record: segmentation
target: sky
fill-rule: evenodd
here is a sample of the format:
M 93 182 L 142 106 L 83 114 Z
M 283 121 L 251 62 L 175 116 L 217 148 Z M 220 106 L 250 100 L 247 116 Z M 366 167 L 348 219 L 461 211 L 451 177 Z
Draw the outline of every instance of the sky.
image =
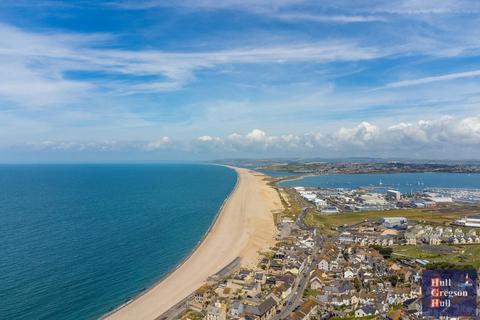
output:
M 183 0 L 71 0 L 1 0 L 0 6 L 0 162 L 73 162 L 207 160 L 223 158 L 314 157 L 365 157 L 435 159 L 480 159 L 480 0 L 369 0 L 275 0 Z

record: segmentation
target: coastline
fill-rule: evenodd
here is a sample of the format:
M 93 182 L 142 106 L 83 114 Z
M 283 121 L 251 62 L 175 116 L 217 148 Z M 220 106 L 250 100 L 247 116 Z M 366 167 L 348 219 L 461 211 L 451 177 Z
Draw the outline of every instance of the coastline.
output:
M 224 200 L 221 205 L 214 217 L 212 222 L 208 228 L 205 233 L 186 256 L 172 269 L 163 275 L 160 279 L 155 282 L 149 287 L 145 289 L 138 292 L 135 296 L 123 303 L 119 305 L 110 311 L 103 315 L 100 319 L 110 319 L 111 314 L 112 315 L 149 292 L 152 289 L 158 285 L 167 278 L 184 264 L 200 246 L 211 231 L 222 211 L 226 203 L 230 197 L 235 191 L 238 185 L 239 180 L 237 171 L 235 169 L 237 168 L 226 165 L 221 165 L 231 169 L 235 171 L 237 175 L 235 184 L 228 196 Z
M 275 229 L 272 212 L 281 208 L 281 202 L 275 190 L 263 180 L 264 174 L 252 170 L 228 166 L 235 171 L 237 175 L 236 183 L 230 194 L 224 201 L 206 233 L 183 261 L 148 289 L 140 293 L 135 297 L 103 316 L 102 319 L 155 319 L 189 295 L 206 282 L 209 276 L 214 274 L 230 263 L 233 259 L 240 257 L 242 266 L 253 266 L 258 260 L 258 252 L 268 249 L 274 243 Z

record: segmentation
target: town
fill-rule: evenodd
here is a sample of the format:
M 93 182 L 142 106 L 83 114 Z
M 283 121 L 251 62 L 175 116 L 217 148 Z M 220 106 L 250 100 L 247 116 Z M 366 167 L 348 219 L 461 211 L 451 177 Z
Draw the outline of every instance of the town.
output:
M 473 199 L 479 194 L 441 190 L 404 194 L 392 189 L 382 193 L 365 190 L 324 189 L 296 187 L 287 189 L 277 188 L 286 208 L 284 212 L 276 216 L 277 226 L 276 245 L 267 252 L 262 252 L 261 259 L 255 268 L 242 268 L 238 259 L 210 278 L 208 282 L 165 314 L 159 319 L 204 319 L 208 320 L 245 319 L 277 320 L 282 319 L 302 320 L 315 319 L 422 319 L 421 284 L 421 271 L 436 263 L 459 261 L 479 267 L 480 239 L 480 216 L 469 214 L 479 208 L 474 204 L 466 209 L 468 215 L 439 222 L 426 214 L 422 220 L 412 214 L 411 210 L 437 210 L 437 219 L 466 199 Z M 315 225 L 309 217 L 338 221 L 336 225 Z M 405 214 L 392 216 L 389 212 L 397 213 L 403 210 Z
M 430 162 L 396 161 L 386 161 L 383 159 L 360 159 L 360 161 L 333 161 L 328 159 L 324 160 L 320 159 L 318 161 L 314 159 L 308 160 L 295 160 L 283 162 L 273 161 L 265 163 L 266 162 L 259 163 L 252 161 L 251 165 L 257 165 L 257 168 L 269 170 L 303 175 L 308 174 L 340 174 L 379 173 L 405 173 L 440 172 L 463 173 L 476 173 L 480 172 L 480 165 L 477 163 L 466 163 Z

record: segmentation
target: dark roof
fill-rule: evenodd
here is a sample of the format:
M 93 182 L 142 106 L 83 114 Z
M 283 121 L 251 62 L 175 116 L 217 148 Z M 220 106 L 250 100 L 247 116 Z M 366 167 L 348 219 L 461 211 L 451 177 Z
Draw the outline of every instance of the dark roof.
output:
M 273 276 L 271 276 L 266 279 L 267 284 L 275 284 L 277 280 L 277 278 Z
M 286 274 L 278 278 L 278 280 L 283 282 L 291 286 L 293 285 L 295 281 L 295 277 L 294 276 L 289 274 Z
M 406 307 L 407 307 L 412 304 L 418 299 L 416 298 L 410 298 L 412 299 L 408 299 L 403 302 L 403 306 Z
M 333 293 L 347 293 L 345 292 L 354 290 L 354 288 L 352 284 L 348 282 L 344 282 L 338 285 L 334 285 L 326 286 L 323 291 L 327 291 Z
M 364 312 L 364 313 L 368 315 L 373 314 L 375 314 L 376 310 L 375 308 L 369 305 L 366 305 L 361 308 Z
M 257 306 L 253 307 L 254 306 L 245 306 L 247 307 L 245 309 L 246 313 L 250 313 L 255 315 L 257 316 L 261 316 L 268 312 L 270 310 L 277 305 L 277 302 L 271 297 L 270 297 Z
M 259 280 L 262 279 L 263 279 L 264 274 L 262 273 L 256 273 L 255 275 L 255 279 Z

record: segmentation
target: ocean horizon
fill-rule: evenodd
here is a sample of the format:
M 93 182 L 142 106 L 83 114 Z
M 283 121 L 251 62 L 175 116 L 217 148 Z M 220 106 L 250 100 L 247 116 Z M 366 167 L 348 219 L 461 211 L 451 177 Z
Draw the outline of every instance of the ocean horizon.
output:
M 224 201 L 233 189 L 236 182 L 236 173 L 231 169 L 218 165 L 175 163 L 163 164 L 94 164 L 0 165 L 0 233 L 2 240 L 0 256 L 0 315 L 6 319 L 95 319 L 129 300 L 154 284 L 185 259 L 206 233 Z

